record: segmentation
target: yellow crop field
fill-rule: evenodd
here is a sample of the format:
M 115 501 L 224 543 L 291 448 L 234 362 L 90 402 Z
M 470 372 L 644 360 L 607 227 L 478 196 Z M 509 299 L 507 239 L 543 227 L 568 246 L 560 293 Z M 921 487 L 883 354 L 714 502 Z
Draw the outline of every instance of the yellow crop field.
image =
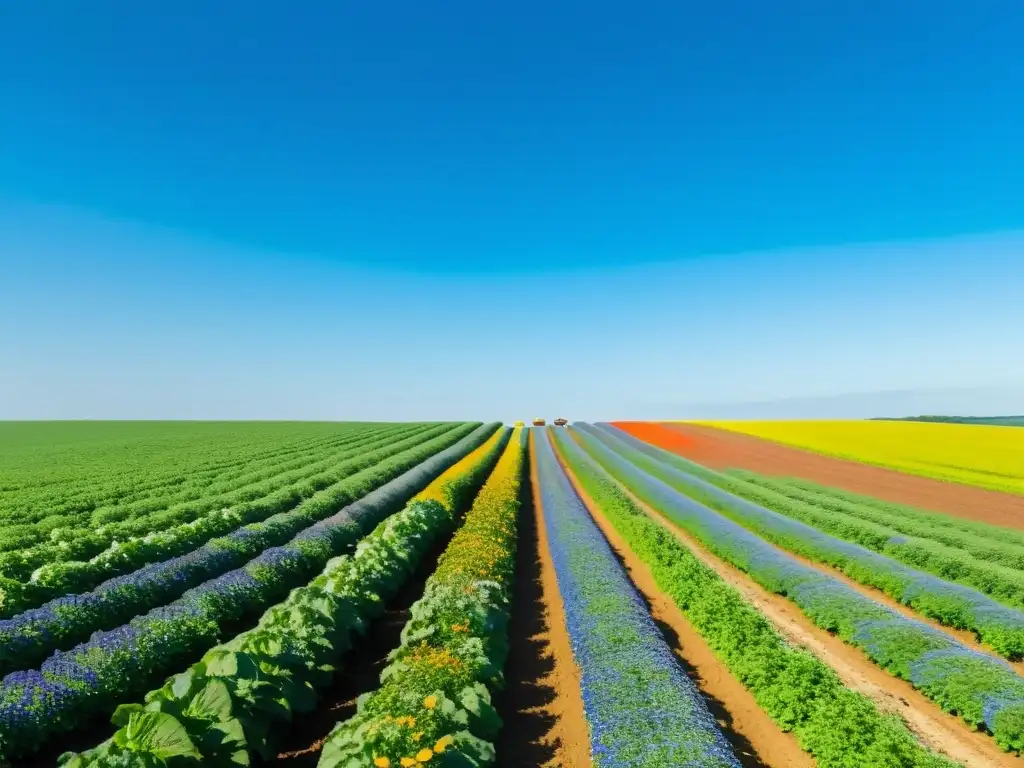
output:
M 883 421 L 725 421 L 697 423 L 746 434 L 825 454 L 890 468 L 909 473 L 1001 491 L 1024 495 L 1024 428 L 919 422 Z

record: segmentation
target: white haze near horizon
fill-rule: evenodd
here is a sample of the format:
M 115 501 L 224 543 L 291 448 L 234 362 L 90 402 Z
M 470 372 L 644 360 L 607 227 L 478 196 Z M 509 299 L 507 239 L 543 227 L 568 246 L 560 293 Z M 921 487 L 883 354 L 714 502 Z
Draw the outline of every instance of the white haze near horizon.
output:
M 1024 413 L 1024 233 L 681 259 L 607 269 L 525 274 L 484 262 L 474 274 L 419 274 L 357 267 L 335 259 L 251 253 L 145 226 L 108 221 L 73 211 L 4 205 L 0 202 L 0 419 L 287 419 L 320 420 L 518 419 L 563 415 L 573 420 L 727 418 L 856 418 L 923 414 L 996 415 Z

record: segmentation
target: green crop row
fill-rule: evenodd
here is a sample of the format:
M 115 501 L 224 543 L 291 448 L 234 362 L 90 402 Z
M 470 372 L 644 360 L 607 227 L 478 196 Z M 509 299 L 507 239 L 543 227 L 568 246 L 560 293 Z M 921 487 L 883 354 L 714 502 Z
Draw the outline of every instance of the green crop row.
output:
M 193 507 L 211 509 L 217 505 L 218 498 L 280 475 L 303 472 L 311 464 L 328 462 L 331 457 L 359 445 L 395 434 L 395 430 L 356 431 L 331 444 L 302 452 L 283 461 L 278 458 L 259 459 L 255 456 L 245 465 L 244 470 L 224 477 L 205 479 L 179 475 L 174 483 L 162 485 L 143 496 L 132 499 L 115 499 L 110 503 L 93 506 L 87 511 L 63 514 L 48 512 L 42 521 L 5 525 L 0 536 L 0 550 L 5 550 L 5 555 L 12 550 L 31 548 L 73 547 L 76 554 L 89 556 L 95 548 L 118 537 L 154 530 L 181 518 L 172 512 Z M 107 535 L 104 541 L 85 545 L 77 543 L 84 531 Z
M 357 715 L 335 727 L 323 748 L 318 768 L 373 768 L 420 764 L 435 759 L 449 765 L 479 766 L 494 764 L 493 740 L 501 724 L 491 704 L 491 691 L 502 686 L 502 670 L 509 650 L 507 632 L 515 558 L 520 489 L 524 473 L 526 445 L 517 433 L 474 503 L 464 523 L 446 549 L 402 633 L 402 644 L 389 655 L 390 664 L 381 674 L 381 687 L 360 699 Z
M 148 564 L 181 555 L 217 537 L 284 512 L 316 493 L 371 465 L 450 430 L 446 425 L 397 440 L 386 438 L 355 445 L 327 470 L 306 476 L 299 476 L 289 485 L 277 486 L 274 479 L 260 483 L 263 497 L 245 498 L 252 495 L 243 488 L 237 496 L 227 495 L 213 502 L 208 501 L 172 507 L 159 520 L 167 524 L 176 514 L 182 521 L 166 530 L 145 533 L 134 525 L 130 536 L 124 526 L 112 526 L 123 539 L 113 539 L 108 548 L 86 559 L 80 550 L 111 540 L 112 530 L 83 531 L 77 541 L 5 553 L 0 558 L 0 617 L 12 616 L 63 595 L 83 592 L 119 575 L 129 573 Z
M 150 424 L 123 422 L 116 424 L 0 424 L 0 488 L 0 518 L 5 523 L 16 522 L 10 516 L 27 516 L 29 522 L 47 521 L 52 516 L 86 513 L 101 505 L 131 502 L 154 488 L 190 483 L 194 477 L 210 479 L 226 472 L 243 471 L 248 462 L 269 460 L 283 451 L 313 452 L 360 432 L 389 427 L 382 424 L 247 424 L 168 423 Z
M 917 509 L 822 486 L 795 478 L 771 478 L 743 470 L 730 470 L 724 474 L 829 512 L 852 517 L 887 527 L 901 534 L 932 540 L 964 551 L 976 558 L 1012 568 L 1024 569 L 1024 532 Z
M 247 453 L 216 461 L 212 455 L 207 462 L 193 455 L 191 466 L 168 468 L 156 474 L 141 472 L 127 488 L 124 480 L 113 484 L 109 475 L 113 467 L 100 468 L 90 477 L 55 485 L 29 486 L 0 494 L 0 522 L 9 525 L 18 525 L 28 530 L 47 530 L 56 526 L 62 518 L 79 519 L 105 508 L 150 503 L 164 496 L 200 495 L 213 484 L 228 481 L 251 470 L 252 466 L 282 463 L 332 450 L 336 446 L 375 430 L 353 427 L 330 437 L 304 441 L 300 445 L 266 446 L 256 445 Z M 46 524 L 37 524 L 45 518 Z
M 1006 554 L 1005 565 L 975 558 L 970 552 L 933 540 L 930 531 L 919 526 L 916 534 L 910 535 L 881 523 L 836 510 L 827 510 L 808 502 L 792 498 L 762 484 L 717 473 L 712 473 L 688 467 L 696 475 L 701 476 L 720 487 L 788 517 L 805 523 L 839 538 L 856 543 L 911 566 L 931 573 L 944 579 L 972 587 L 1007 605 L 1018 608 L 1024 607 L 1024 572 L 1017 570 L 1016 559 L 1024 557 L 1024 553 L 1009 545 L 999 548 Z M 986 550 L 992 553 L 998 545 L 993 545 Z
M 252 756 L 274 757 L 273 741 L 294 715 L 315 709 L 318 689 L 329 684 L 347 650 L 409 577 L 437 540 L 449 533 L 496 461 L 509 435 L 504 429 L 444 473 L 400 511 L 383 521 L 358 545 L 354 553 L 331 559 L 320 575 L 304 587 L 292 591 L 284 601 L 268 610 L 255 628 L 206 653 L 201 660 L 145 696 L 145 704 L 123 705 L 114 713 L 113 722 L 120 727 L 112 738 L 85 753 L 62 755 L 60 763 L 68 768 L 107 768 L 134 766 L 248 766 Z

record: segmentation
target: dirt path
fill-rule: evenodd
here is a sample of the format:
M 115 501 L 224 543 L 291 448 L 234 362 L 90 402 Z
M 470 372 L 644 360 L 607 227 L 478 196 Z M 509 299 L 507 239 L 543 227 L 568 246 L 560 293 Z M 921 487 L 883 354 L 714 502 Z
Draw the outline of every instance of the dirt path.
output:
M 591 767 L 588 731 L 580 691 L 580 680 L 565 627 L 563 607 L 549 550 L 537 488 L 536 463 L 531 445 L 530 456 L 530 481 L 532 493 L 528 494 L 521 513 L 512 617 L 510 627 L 510 655 L 504 672 L 509 687 L 496 698 L 496 705 L 504 723 L 497 745 L 498 764 L 503 768 L 587 768 Z
M 753 696 L 729 671 L 668 595 L 659 588 L 649 567 L 635 555 L 579 483 L 573 473 L 563 462 L 567 475 L 643 598 L 685 671 L 697 685 L 712 713 L 744 768 L 804 768 L 816 765 L 814 759 L 803 751 L 792 734 L 783 732 L 759 706 Z
M 633 501 L 672 534 L 706 565 L 712 569 L 762 613 L 790 643 L 808 650 L 836 671 L 844 685 L 873 699 L 881 710 L 899 715 L 921 742 L 934 751 L 944 754 L 968 768 L 1021 768 L 1021 760 L 1000 750 L 990 735 L 973 731 L 960 719 L 944 712 L 907 682 L 893 676 L 874 664 L 859 650 L 816 626 L 789 600 L 764 589 L 743 572 L 711 554 L 700 544 L 630 493 Z
M 995 525 L 1024 529 L 1024 497 L 914 475 L 843 459 L 834 458 L 746 435 L 695 424 L 662 424 L 654 422 L 616 422 L 616 426 L 639 438 L 714 469 L 741 468 L 768 475 L 798 477 L 825 485 L 888 501 Z

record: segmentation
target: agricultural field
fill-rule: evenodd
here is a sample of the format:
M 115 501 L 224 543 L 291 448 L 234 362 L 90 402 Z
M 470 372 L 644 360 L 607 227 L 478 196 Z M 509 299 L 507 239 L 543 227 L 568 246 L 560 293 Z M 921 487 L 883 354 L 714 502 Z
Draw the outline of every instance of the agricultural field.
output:
M 1024 432 L 998 425 L 903 421 L 766 421 L 700 422 L 707 426 L 733 431 L 828 455 L 866 463 L 931 478 L 1024 495 Z
M 1020 765 L 1024 744 L 1024 524 L 995 526 L 966 502 L 952 510 L 894 500 L 801 474 L 735 462 L 737 443 L 700 444 L 705 428 L 634 422 L 531 427 L 457 423 L 0 424 L 0 766 L 107 768 L 269 765 L 338 768 L 422 766 L 785 768 L 940 768 Z M 1022 499 L 1009 492 L 972 488 L 979 498 Z M 952 483 L 869 467 L 915 482 Z

